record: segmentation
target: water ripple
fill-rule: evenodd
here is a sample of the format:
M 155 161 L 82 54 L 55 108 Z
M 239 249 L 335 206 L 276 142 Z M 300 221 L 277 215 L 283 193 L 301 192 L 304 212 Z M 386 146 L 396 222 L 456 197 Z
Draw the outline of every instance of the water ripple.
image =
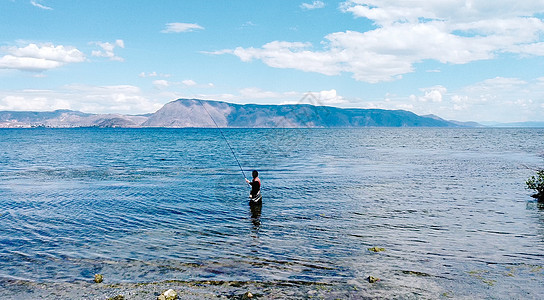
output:
M 294 285 L 300 289 L 319 283 L 330 285 L 330 289 L 357 291 L 342 297 L 435 298 L 450 295 L 455 298 L 499 298 L 520 295 L 538 296 L 544 293 L 535 282 L 542 280 L 544 260 L 544 209 L 530 200 L 523 184 L 531 172 L 520 165 L 540 165 L 544 131 L 537 129 L 373 129 L 260 130 L 230 129 L 225 131 L 247 174 L 256 168 L 262 173 L 264 201 L 262 207 L 248 207 L 246 186 L 237 166 L 218 131 L 205 129 L 101 130 L 8 130 L 0 139 L 0 272 L 0 292 L 12 293 L 24 281 L 59 285 L 89 280 L 96 273 L 102 273 L 112 284 L 146 283 L 176 280 L 198 284 L 205 282 L 236 282 L 244 286 L 249 282 L 278 283 L 280 295 Z M 365 280 L 370 275 L 381 277 L 380 283 L 372 286 Z M 375 246 L 385 248 L 377 254 L 367 249 Z M 304 295 L 320 295 L 307 289 Z

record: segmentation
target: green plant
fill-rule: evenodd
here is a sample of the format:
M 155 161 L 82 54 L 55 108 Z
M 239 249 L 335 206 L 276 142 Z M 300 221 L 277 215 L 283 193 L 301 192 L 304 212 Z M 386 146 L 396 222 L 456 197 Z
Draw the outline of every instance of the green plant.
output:
M 537 171 L 536 175 L 530 177 L 526 182 L 527 188 L 530 189 L 534 190 L 538 193 L 534 195 L 537 198 L 544 198 L 544 169 L 540 169 L 542 170 L 537 170 Z

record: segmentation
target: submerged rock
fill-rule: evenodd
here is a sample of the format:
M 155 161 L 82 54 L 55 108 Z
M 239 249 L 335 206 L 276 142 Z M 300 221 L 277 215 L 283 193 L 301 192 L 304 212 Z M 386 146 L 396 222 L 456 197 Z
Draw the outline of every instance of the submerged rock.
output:
M 178 299 L 178 295 L 177 294 L 173 289 L 170 289 L 164 292 L 159 296 L 158 296 L 157 300 L 173 300 Z
M 544 202 L 544 194 L 542 193 L 537 193 L 530 196 L 536 199 L 541 202 Z
M 111 297 L 106 300 L 125 300 L 125 297 L 122 295 L 116 295 L 118 296 Z
M 368 248 L 369 251 L 376 252 L 380 252 L 385 251 L 385 248 L 377 247 L 371 247 L 373 248 Z
M 97 283 L 101 283 L 103 280 L 103 276 L 100 274 L 95 274 L 94 277 L 94 282 Z
M 427 273 L 416 271 L 412 271 L 408 270 L 406 271 L 400 271 L 405 274 L 420 276 L 425 277 L 430 277 L 431 275 Z
M 367 279 L 369 283 L 374 283 L 380 280 L 380 278 L 372 276 L 369 276 Z
M 253 298 L 253 294 L 251 292 L 247 291 L 242 297 L 242 299 L 246 300 L 249 299 Z

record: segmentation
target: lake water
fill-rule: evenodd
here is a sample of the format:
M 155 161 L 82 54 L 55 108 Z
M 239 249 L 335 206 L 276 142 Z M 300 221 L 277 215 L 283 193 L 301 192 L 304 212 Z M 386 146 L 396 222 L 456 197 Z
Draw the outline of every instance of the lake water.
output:
M 247 197 L 249 190 L 234 158 L 218 129 L 0 129 L 0 294 L 4 299 L 69 298 L 103 299 L 120 294 L 130 299 L 155 299 L 162 289 L 173 288 L 182 293 L 182 298 L 238 297 L 248 290 L 262 298 L 413 298 L 417 299 L 456 298 L 544 298 L 544 206 L 530 197 L 531 191 L 525 190 L 525 180 L 544 164 L 544 129 L 365 128 L 361 129 L 223 129 L 247 176 L 257 168 L 263 183 L 263 207 L 249 207 Z M 104 284 L 92 282 L 96 273 L 104 275 Z M 374 284 L 367 281 L 369 275 L 382 279 Z M 378 253 L 367 250 L 374 246 L 386 249 Z

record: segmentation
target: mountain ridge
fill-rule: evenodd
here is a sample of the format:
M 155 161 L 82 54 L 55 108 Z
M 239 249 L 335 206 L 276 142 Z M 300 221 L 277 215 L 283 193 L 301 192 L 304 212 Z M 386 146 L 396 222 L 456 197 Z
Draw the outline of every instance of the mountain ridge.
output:
M 399 110 L 344 108 L 306 104 L 265 105 L 261 104 L 237 104 L 212 100 L 190 99 L 181 98 L 167 103 L 154 113 L 138 115 L 110 114 L 94 114 L 68 110 L 58 110 L 47 112 L 9 111 L 0 111 L 0 128 L 35 127 L 67 128 L 78 127 L 120 127 L 124 128 L 157 127 L 177 128 L 192 127 L 216 127 L 253 128 L 318 128 L 333 127 L 337 128 L 346 127 L 350 128 L 359 127 L 475 127 L 477 123 L 467 123 L 452 121 L 448 121 L 436 116 L 421 116 L 409 111 Z

